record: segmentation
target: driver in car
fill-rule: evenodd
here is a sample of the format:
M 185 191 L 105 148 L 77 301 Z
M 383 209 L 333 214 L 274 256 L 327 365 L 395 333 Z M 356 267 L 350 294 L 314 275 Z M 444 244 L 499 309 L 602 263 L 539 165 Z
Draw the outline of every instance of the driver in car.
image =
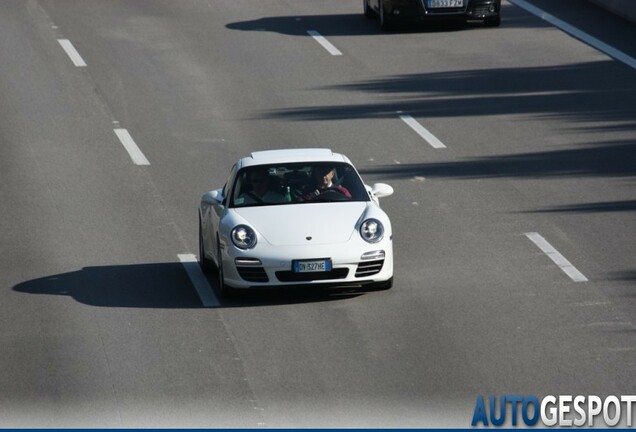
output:
M 283 203 L 285 200 L 284 196 L 280 193 L 272 189 L 272 179 L 266 170 L 260 169 L 250 171 L 248 180 L 252 188 L 249 192 L 240 195 L 237 201 L 237 203 L 245 205 L 260 204 L 272 204 Z
M 328 192 L 335 192 L 344 195 L 347 199 L 351 199 L 352 195 L 346 188 L 341 185 L 334 185 L 333 180 L 336 174 L 335 168 L 324 166 L 319 166 L 313 169 L 313 176 L 314 184 L 309 187 L 309 192 L 303 196 L 303 200 L 312 200 L 319 196 Z

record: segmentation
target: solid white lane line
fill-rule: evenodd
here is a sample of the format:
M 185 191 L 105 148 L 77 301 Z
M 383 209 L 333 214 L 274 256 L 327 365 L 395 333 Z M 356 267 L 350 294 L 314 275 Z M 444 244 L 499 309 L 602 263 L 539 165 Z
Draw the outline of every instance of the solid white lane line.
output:
M 434 148 L 438 149 L 442 148 L 446 148 L 446 146 L 423 126 L 415 120 L 412 116 L 408 115 L 399 115 L 399 118 L 403 121 L 424 139 L 428 143 Z
M 219 307 L 220 303 L 213 291 L 207 279 L 201 270 L 200 266 L 196 257 L 192 254 L 178 254 L 178 257 L 189 277 L 199 296 L 204 307 Z
M 575 282 L 586 282 L 589 280 L 578 270 L 561 254 L 537 232 L 529 232 L 524 235 L 533 242 L 540 249 Z
M 131 158 L 136 165 L 151 165 L 147 159 L 136 144 L 129 133 L 126 129 L 119 128 L 114 130 L 115 133 L 124 147 L 128 152 Z
M 87 65 L 82 58 L 78 52 L 72 44 L 69 39 L 58 39 L 59 44 L 60 44 L 76 67 L 86 67 Z
M 548 22 L 565 32 L 582 41 L 608 55 L 622 62 L 635 69 L 636 69 L 636 59 L 588 34 L 571 25 L 536 7 L 523 0 L 508 0 L 513 4 L 524 9 L 534 15 Z
M 314 30 L 308 30 L 307 33 L 315 40 L 321 45 L 331 54 L 335 56 L 339 56 L 343 54 L 324 37 L 318 32 Z

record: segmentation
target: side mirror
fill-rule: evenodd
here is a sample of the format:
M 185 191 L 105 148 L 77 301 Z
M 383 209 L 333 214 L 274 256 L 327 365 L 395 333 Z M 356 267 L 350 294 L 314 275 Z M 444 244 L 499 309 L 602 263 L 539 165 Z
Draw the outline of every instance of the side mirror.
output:
M 203 195 L 202 200 L 204 202 L 211 205 L 220 204 L 223 200 L 223 198 L 222 189 L 217 189 L 208 192 Z
M 380 198 L 389 196 L 393 194 L 394 190 L 390 185 L 382 183 L 378 183 L 373 185 L 371 192 L 375 197 Z

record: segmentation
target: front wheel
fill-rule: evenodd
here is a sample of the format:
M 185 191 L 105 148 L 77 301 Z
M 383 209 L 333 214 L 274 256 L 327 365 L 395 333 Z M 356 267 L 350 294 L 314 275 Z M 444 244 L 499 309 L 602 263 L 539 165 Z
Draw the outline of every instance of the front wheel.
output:
M 218 287 L 220 295 L 224 298 L 230 298 L 236 294 L 235 290 L 226 284 L 224 278 L 224 274 L 222 256 L 221 249 L 219 241 L 217 241 L 218 246 L 217 253 L 217 263 L 218 283 Z
M 496 27 L 500 26 L 501 22 L 501 16 L 499 15 L 495 16 L 497 17 L 488 18 L 484 20 L 484 25 L 488 27 Z
M 201 219 L 199 215 L 199 263 L 201 268 L 204 273 L 208 273 L 213 269 L 213 265 L 210 259 L 207 258 L 203 239 L 202 226 Z
M 393 284 L 393 277 L 392 277 L 386 281 L 378 282 L 373 284 L 372 287 L 375 290 L 387 290 L 392 288 Z
M 390 16 L 386 13 L 383 0 L 382 2 L 381 0 L 379 7 L 380 19 L 380 29 L 383 31 L 389 31 L 393 29 L 393 24 Z
M 364 16 L 369 19 L 373 18 L 375 16 L 374 15 L 373 11 L 369 5 L 369 0 L 363 0 L 363 6 Z

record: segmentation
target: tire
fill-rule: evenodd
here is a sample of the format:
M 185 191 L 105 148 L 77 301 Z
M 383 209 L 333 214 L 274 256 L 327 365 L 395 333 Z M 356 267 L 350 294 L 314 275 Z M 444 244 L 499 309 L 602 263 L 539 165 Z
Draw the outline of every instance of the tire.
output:
M 370 7 L 368 2 L 370 1 L 368 0 L 363 0 L 363 11 L 365 18 L 370 19 L 374 18 L 374 14 L 375 15 L 373 11 Z
M 203 240 L 202 229 L 202 225 L 200 215 L 199 218 L 199 263 L 201 268 L 204 273 L 210 273 L 214 268 L 212 261 L 208 258 L 206 258 L 206 254 Z
M 220 245 L 220 241 L 217 241 L 218 246 L 217 255 L 217 270 L 218 280 L 217 280 L 219 292 L 221 296 L 226 299 L 236 296 L 236 291 L 232 288 L 225 284 L 222 257 Z
M 381 291 L 384 290 L 388 290 L 392 288 L 393 284 L 393 277 L 392 277 L 386 281 L 378 282 L 373 284 L 372 287 L 375 290 Z
M 390 31 L 393 29 L 393 24 L 391 18 L 386 14 L 383 1 L 380 1 L 379 9 L 380 19 L 380 29 L 385 32 Z
M 496 27 L 500 26 L 501 22 L 501 16 L 499 15 L 495 16 L 497 17 L 488 18 L 484 20 L 484 25 L 488 27 Z

